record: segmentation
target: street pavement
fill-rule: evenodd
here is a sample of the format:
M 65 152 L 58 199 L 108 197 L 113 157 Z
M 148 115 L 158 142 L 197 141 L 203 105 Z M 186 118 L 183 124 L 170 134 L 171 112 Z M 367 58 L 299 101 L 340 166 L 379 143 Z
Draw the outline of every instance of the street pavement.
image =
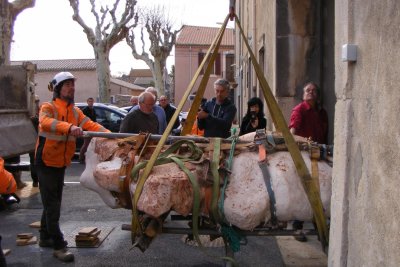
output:
M 20 204 L 13 204 L 9 209 L 0 211 L 0 234 L 3 238 L 2 249 L 11 249 L 11 253 L 6 258 L 8 266 L 153 266 L 224 266 L 225 264 L 221 257 L 225 256 L 225 249 L 217 244 L 203 249 L 183 243 L 185 237 L 181 234 L 161 234 L 153 241 L 148 249 L 143 253 L 137 248 L 131 249 L 131 241 L 130 232 L 120 228 L 124 224 L 131 224 L 131 211 L 124 209 L 112 209 L 105 205 L 97 193 L 90 191 L 79 184 L 79 177 L 85 166 L 74 161 L 66 172 L 60 223 L 62 231 L 69 241 L 69 245 L 73 244 L 73 233 L 86 226 L 95 226 L 101 229 L 112 230 L 98 248 L 69 248 L 75 255 L 75 262 L 66 264 L 59 261 L 52 256 L 52 249 L 42 248 L 37 244 L 24 246 L 16 246 L 16 234 L 30 232 L 39 237 L 37 229 L 28 227 L 30 223 L 40 220 L 42 206 L 39 192 L 26 198 L 22 198 Z M 239 266 L 326 266 L 326 255 L 322 253 L 319 243 L 315 236 L 309 237 L 310 241 L 305 243 L 296 242 L 292 236 L 287 237 L 247 237 L 248 243 L 240 247 L 240 251 L 234 254 L 234 258 Z M 22 180 L 31 183 L 30 172 L 23 172 Z

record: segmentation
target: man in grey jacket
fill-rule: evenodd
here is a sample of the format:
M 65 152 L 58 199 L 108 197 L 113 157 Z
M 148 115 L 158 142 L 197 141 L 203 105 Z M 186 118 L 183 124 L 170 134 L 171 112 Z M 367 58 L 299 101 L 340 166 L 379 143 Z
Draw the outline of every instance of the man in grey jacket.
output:
M 204 137 L 217 137 L 226 138 L 230 137 L 230 130 L 234 119 L 236 114 L 236 108 L 234 104 L 230 101 L 228 97 L 229 95 L 230 85 L 228 81 L 224 79 L 219 79 L 214 82 L 214 88 L 216 96 L 204 104 L 201 109 L 198 113 L 198 126 L 200 130 L 204 130 Z

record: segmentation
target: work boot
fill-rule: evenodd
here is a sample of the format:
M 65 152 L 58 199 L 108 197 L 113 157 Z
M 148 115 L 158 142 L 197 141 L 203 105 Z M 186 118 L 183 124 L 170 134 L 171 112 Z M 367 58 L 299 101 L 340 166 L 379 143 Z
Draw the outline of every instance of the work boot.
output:
M 50 238 L 46 239 L 40 239 L 39 242 L 39 246 L 42 247 L 53 247 L 54 245 L 54 241 Z
M 54 243 L 53 239 L 49 238 L 45 239 L 40 239 L 39 242 L 39 246 L 42 247 L 54 247 Z M 65 248 L 68 244 L 68 242 L 64 240 L 63 243 L 64 241 L 64 243 Z
M 64 249 L 54 250 L 52 255 L 61 261 L 66 262 L 70 262 L 74 261 L 74 255 L 70 252 L 66 249 L 68 248 L 62 248 Z
M 303 232 L 299 233 L 301 234 L 295 236 L 295 239 L 300 242 L 307 242 L 307 238 Z

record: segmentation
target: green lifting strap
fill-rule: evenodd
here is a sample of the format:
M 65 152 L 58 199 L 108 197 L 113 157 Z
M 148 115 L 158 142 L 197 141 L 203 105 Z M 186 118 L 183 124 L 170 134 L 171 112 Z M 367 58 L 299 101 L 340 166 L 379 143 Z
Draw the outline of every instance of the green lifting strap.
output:
M 173 144 L 158 157 L 154 163 L 155 166 L 172 162 L 176 162 L 176 160 L 185 161 L 196 161 L 200 159 L 202 155 L 202 151 L 193 141 L 187 140 L 179 140 Z M 131 235 L 132 239 L 132 243 L 134 243 L 137 234 L 139 234 L 142 230 L 139 221 L 138 216 L 137 205 L 138 197 L 136 200 L 138 189 L 139 184 L 140 186 L 140 194 L 145 184 L 141 176 L 138 181 L 137 177 L 141 169 L 146 168 L 150 161 L 144 161 L 135 165 L 131 172 L 130 178 L 132 183 L 137 181 L 137 186 L 135 193 L 132 197 L 132 230 Z M 172 154 L 175 152 L 185 143 L 188 147 L 190 153 L 184 156 Z M 183 168 L 182 170 L 186 172 Z M 194 187 L 194 191 L 196 190 Z
M 203 246 L 199 237 L 199 226 L 198 228 L 199 222 L 200 200 L 200 188 L 197 179 L 183 163 L 183 161 L 176 157 L 171 157 L 172 160 L 185 172 L 189 179 L 192 185 L 193 191 L 193 198 L 192 219 L 192 230 L 193 236 L 197 242 L 200 247 L 204 247 Z
M 221 138 L 212 138 L 213 146 L 214 146 L 213 151 L 213 157 L 211 163 L 211 170 L 213 178 L 212 198 L 211 205 L 211 212 L 212 218 L 216 224 L 220 224 L 222 223 L 221 219 L 221 215 L 219 212 L 218 205 L 220 181 L 219 170 L 218 172 L 219 166 L 220 148 L 221 142 Z
M 293 160 L 304 189 L 313 210 L 318 231 L 323 251 L 327 248 L 329 241 L 329 236 L 327 222 L 323 210 L 322 202 L 319 193 L 313 180 L 310 174 L 292 135 L 289 130 L 283 115 L 275 99 L 259 65 L 250 47 L 246 37 L 240 24 L 239 19 L 235 13 L 236 22 L 246 46 L 249 53 L 256 73 L 263 91 L 265 99 L 275 125 L 278 131 L 282 132 L 285 142 Z

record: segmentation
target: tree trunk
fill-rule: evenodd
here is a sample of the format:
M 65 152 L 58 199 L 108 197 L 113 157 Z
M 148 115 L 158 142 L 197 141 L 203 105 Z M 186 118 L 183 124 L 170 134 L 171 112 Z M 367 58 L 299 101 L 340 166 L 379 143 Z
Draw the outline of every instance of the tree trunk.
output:
M 15 1 L 9 4 L 8 0 L 0 0 L 0 65 L 10 65 L 10 57 L 11 43 L 13 36 L 14 31 L 13 30 L 14 25 L 17 15 L 22 11 L 27 8 L 35 6 L 35 0 L 25 0 Z
M 165 81 L 163 76 L 165 64 L 162 64 L 162 59 L 155 59 L 153 63 L 154 68 L 154 72 L 152 69 L 153 78 L 155 83 L 155 88 L 159 89 L 158 90 L 159 96 L 164 95 L 165 95 L 165 86 L 164 81 Z
M 9 65 L 10 63 L 10 52 L 11 40 L 13 33 L 14 18 L 12 16 L 10 10 L 10 5 L 8 4 L 8 0 L 1 0 L 0 11 L 0 65 Z
M 111 103 L 110 94 L 110 71 L 109 52 L 104 52 L 102 48 L 100 47 L 96 47 L 95 49 L 96 61 L 96 70 L 98 78 L 99 89 L 99 101 L 103 103 Z

